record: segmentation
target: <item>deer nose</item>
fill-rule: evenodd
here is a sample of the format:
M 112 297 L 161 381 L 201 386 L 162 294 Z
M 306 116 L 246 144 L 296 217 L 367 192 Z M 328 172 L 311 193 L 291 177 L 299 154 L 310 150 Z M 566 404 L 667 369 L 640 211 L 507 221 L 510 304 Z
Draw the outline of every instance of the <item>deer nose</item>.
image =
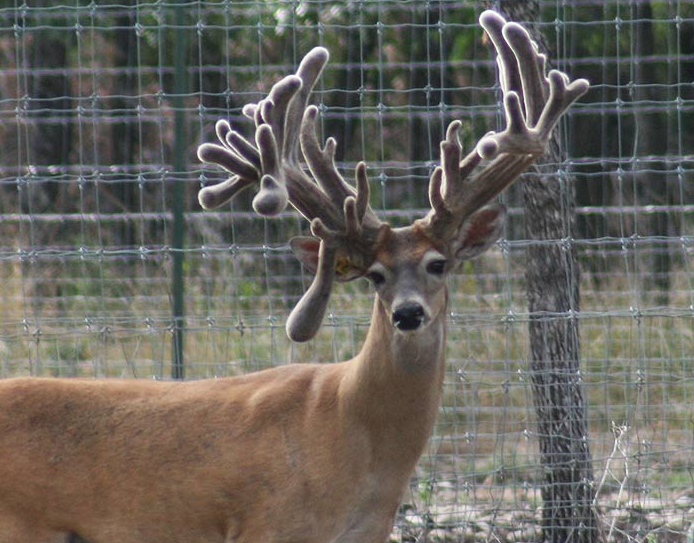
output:
M 425 315 L 424 308 L 418 303 L 406 303 L 396 309 L 392 314 L 392 320 L 395 327 L 402 331 L 409 331 L 417 329 L 423 323 Z

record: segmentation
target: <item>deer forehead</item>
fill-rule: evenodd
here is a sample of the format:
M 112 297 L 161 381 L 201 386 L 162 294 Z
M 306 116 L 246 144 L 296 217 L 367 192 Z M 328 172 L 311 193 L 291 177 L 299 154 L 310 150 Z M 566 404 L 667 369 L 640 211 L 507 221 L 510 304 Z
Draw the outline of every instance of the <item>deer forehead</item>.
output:
M 410 227 L 389 230 L 382 240 L 376 252 L 374 261 L 387 268 L 393 268 L 404 265 L 415 265 L 420 262 L 437 258 L 444 258 L 444 254 L 434 243 L 431 239 L 426 236 L 418 228 Z

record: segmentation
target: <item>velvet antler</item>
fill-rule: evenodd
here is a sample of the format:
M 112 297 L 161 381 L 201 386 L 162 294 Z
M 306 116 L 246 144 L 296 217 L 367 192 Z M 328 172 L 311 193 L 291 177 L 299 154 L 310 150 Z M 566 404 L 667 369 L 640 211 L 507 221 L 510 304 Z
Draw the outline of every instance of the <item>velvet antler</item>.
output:
M 347 279 L 362 275 L 373 261 L 380 237 L 388 227 L 377 218 L 369 206 L 369 187 L 364 162 L 356 168 L 356 189 L 346 183 L 334 164 L 335 140 L 330 137 L 322 149 L 316 135 L 317 108 L 308 105 L 309 96 L 328 59 L 328 51 L 319 47 L 310 51 L 301 62 L 296 75 L 287 76 L 273 86 L 267 98 L 242 110 L 255 124 L 254 142 L 247 140 L 225 120 L 217 122 L 216 131 L 220 144 L 202 144 L 197 152 L 200 160 L 219 165 L 231 174 L 228 181 L 201 189 L 199 196 L 200 204 L 206 209 L 219 206 L 248 186 L 257 185 L 259 189 L 253 201 L 254 208 L 260 215 L 271 216 L 282 211 L 288 202 L 310 221 L 312 233 L 320 242 L 313 283 L 292 311 L 287 322 L 287 334 L 296 342 L 312 338 L 319 328 L 326 309 L 335 276 Z M 484 11 L 479 21 L 495 45 L 507 127 L 502 131 L 485 135 L 461 162 L 462 149 L 458 137 L 461 121 L 453 121 L 448 127 L 445 140 L 441 142 L 441 164 L 430 177 L 429 194 L 432 210 L 416 224 L 429 236 L 447 245 L 475 214 L 479 214 L 491 200 L 508 186 L 545 151 L 552 131 L 567 108 L 588 89 L 588 82 L 581 79 L 571 82 L 565 74 L 552 69 L 545 77 L 546 60 L 524 29 L 516 23 L 508 23 L 494 11 Z M 290 242 L 296 253 L 315 241 L 298 237 Z M 309 176 L 302 166 L 302 160 L 308 166 Z
M 296 75 L 287 76 L 272 87 L 268 97 L 255 104 L 248 104 L 242 112 L 255 122 L 255 143 L 248 141 L 224 120 L 218 121 L 216 131 L 221 144 L 203 144 L 197 149 L 200 160 L 220 165 L 232 175 L 226 182 L 201 189 L 199 196 L 200 203 L 206 209 L 219 206 L 248 186 L 259 184 L 259 189 L 253 201 L 253 208 L 261 215 L 272 216 L 282 211 L 288 202 L 311 222 L 311 231 L 321 242 L 317 272 L 313 283 L 293 310 L 287 322 L 287 333 L 294 341 L 304 341 L 314 336 L 321 324 L 333 283 L 335 266 L 340 258 L 356 269 L 365 269 L 373 258 L 374 246 L 382 225 L 369 206 L 369 186 L 364 163 L 358 165 L 356 175 L 356 190 L 347 184 L 336 168 L 334 161 L 336 142 L 330 137 L 322 149 L 316 134 L 317 107 L 307 105 L 309 95 L 328 59 L 328 51 L 317 46 L 302 59 Z M 300 159 L 306 161 L 311 177 L 304 171 Z
M 507 187 L 540 156 L 545 152 L 552 131 L 565 111 L 577 99 L 587 91 L 589 84 L 584 78 L 571 82 L 565 74 L 553 69 L 545 76 L 546 57 L 538 52 L 537 47 L 523 27 L 513 22 L 507 22 L 495 11 L 485 11 L 480 18 L 480 23 L 489 36 L 496 49 L 500 83 L 503 95 L 503 105 L 507 127 L 501 132 L 488 134 L 480 140 L 474 150 L 461 161 L 462 150 L 458 136 L 460 121 L 453 121 L 448 127 L 445 140 L 441 142 L 441 166 L 435 169 L 430 179 L 429 194 L 432 210 L 421 222 L 432 238 L 449 240 L 465 223 L 471 215 L 488 203 Z M 492 161 L 483 168 L 475 171 L 484 159 Z

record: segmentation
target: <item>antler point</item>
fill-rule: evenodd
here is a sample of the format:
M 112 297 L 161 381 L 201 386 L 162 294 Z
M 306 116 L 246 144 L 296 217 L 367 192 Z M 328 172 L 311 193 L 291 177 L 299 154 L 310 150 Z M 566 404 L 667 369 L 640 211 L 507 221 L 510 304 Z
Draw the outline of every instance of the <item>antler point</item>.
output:
M 253 119 L 254 119 L 255 115 L 255 112 L 257 108 L 257 104 L 253 103 L 248 103 L 250 104 L 245 104 L 242 109 L 242 114 L 248 118 Z
M 202 162 L 206 162 L 204 155 L 205 155 L 205 147 L 212 144 L 206 143 L 202 143 L 204 144 L 199 145 L 196 152 L 197 158 Z
M 198 201 L 200 205 L 203 209 L 208 210 L 214 208 L 216 199 L 214 193 L 204 188 L 198 192 Z
M 324 47 L 320 46 L 317 46 L 312 49 L 307 55 L 308 56 L 323 57 L 325 60 L 326 63 L 329 60 L 330 54 L 328 50 Z
M 448 126 L 446 133 L 446 140 L 456 140 L 458 133 L 462 126 L 462 122 L 459 120 L 453 120 Z
M 226 136 L 232 129 L 229 122 L 225 119 L 219 119 L 215 124 L 215 132 L 220 142 L 224 145 L 226 145 Z
M 517 40 L 532 41 L 530 35 L 526 29 L 522 26 L 515 22 L 511 21 L 505 23 L 503 27 L 502 32 L 503 36 L 509 41 Z
M 507 21 L 497 12 L 493 10 L 486 10 L 480 15 L 479 19 L 480 25 L 486 30 L 492 29 L 496 27 L 501 28 Z

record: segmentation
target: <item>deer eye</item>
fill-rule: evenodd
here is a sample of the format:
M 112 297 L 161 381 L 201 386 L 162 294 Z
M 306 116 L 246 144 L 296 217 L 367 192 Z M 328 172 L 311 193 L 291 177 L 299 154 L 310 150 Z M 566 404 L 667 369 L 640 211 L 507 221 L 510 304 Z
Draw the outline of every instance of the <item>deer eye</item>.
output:
M 375 286 L 379 286 L 385 282 L 385 278 L 383 274 L 379 272 L 375 271 L 371 271 L 364 276 Z
M 441 275 L 445 272 L 446 260 L 433 260 L 427 264 L 426 269 L 427 272 L 434 275 Z

